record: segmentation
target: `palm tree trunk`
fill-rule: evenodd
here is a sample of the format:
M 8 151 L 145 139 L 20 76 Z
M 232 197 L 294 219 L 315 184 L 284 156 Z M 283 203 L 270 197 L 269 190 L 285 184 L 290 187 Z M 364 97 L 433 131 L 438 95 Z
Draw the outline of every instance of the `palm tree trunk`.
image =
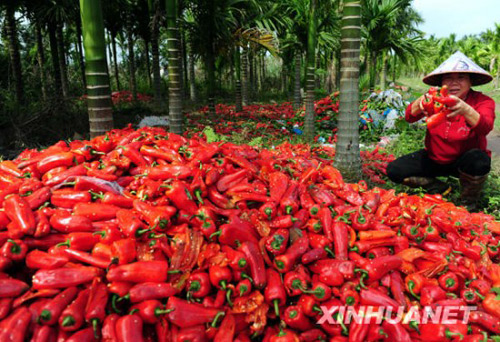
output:
M 324 76 L 319 75 L 315 75 L 315 87 L 316 89 L 320 89 L 323 82 L 322 77 Z M 322 69 L 321 62 L 321 56 L 318 54 L 316 57 L 316 68 L 321 69 Z
M 249 105 L 248 92 L 248 88 L 249 84 L 248 79 L 248 49 L 249 48 L 245 47 L 243 49 L 243 53 L 241 63 L 241 73 L 242 71 L 241 80 L 242 101 L 242 105 L 245 106 Z
M 54 78 L 54 92 L 56 98 L 62 98 L 62 93 L 61 76 L 59 64 L 59 56 L 57 42 L 55 25 L 51 23 L 48 24 L 49 42 L 50 46 L 51 54 L 52 69 Z
M 79 18 L 77 20 L 76 27 L 77 45 L 77 49 L 79 58 L 78 60 L 82 79 L 82 83 L 85 90 L 86 89 L 86 85 L 85 66 L 81 36 L 82 36 L 81 19 Z
M 149 42 L 148 40 L 144 40 L 145 56 L 146 66 L 146 70 L 148 82 L 148 84 L 150 88 L 152 87 L 151 68 L 150 61 L 149 46 Z
M 64 45 L 63 23 L 57 23 L 56 37 L 58 46 L 58 62 L 60 70 L 61 79 L 62 93 L 65 99 L 68 95 L 68 86 L 69 88 L 68 82 L 66 62 L 66 55 Z
M 183 134 L 182 100 L 181 75 L 180 64 L 179 35 L 176 6 L 175 0 L 166 0 L 167 26 L 167 37 L 168 59 L 168 63 L 169 85 L 168 89 L 169 97 L 169 119 L 170 131 L 177 134 Z
M 392 71 L 393 71 L 392 76 L 392 81 L 395 85 L 396 81 L 397 64 L 397 58 L 396 54 L 394 54 L 392 60 L 393 58 L 393 62 Z
M 256 88 L 259 93 L 262 89 L 262 82 L 261 63 L 261 59 L 259 54 L 256 54 L 255 57 L 255 66 L 256 84 Z
M 99 0 L 80 0 L 80 8 L 82 21 L 83 41 L 85 52 L 87 84 L 87 97 L 90 131 L 91 138 L 104 134 L 113 128 L 113 124 L 112 105 L 110 87 L 110 80 L 107 66 L 106 53 L 106 45 L 104 33 L 104 25 L 101 8 L 101 4 Z
M 15 88 L 16 100 L 19 105 L 23 102 L 24 98 L 24 89 L 22 75 L 22 68 L 19 49 L 19 43 L 17 35 L 17 28 L 15 16 L 15 11 L 13 7 L 8 4 L 6 13 L 5 24 L 6 34 L 8 38 L 8 43 L 9 57 L 11 62 L 12 72 L 14 83 Z
M 500 58 L 498 58 L 497 60 L 498 68 L 497 66 L 497 71 L 495 79 L 495 84 L 496 84 L 495 88 L 498 88 L 500 84 Z
M 43 45 L 43 40 L 42 31 L 38 19 L 35 19 L 34 26 L 35 24 L 35 31 L 37 42 L 37 60 L 39 68 L 41 85 L 42 96 L 43 100 L 47 100 L 47 89 L 45 67 L 45 55 Z
M 306 85 L 305 114 L 304 134 L 307 141 L 312 142 L 315 134 L 315 122 L 314 99 L 315 75 L 315 64 L 316 60 L 315 56 L 316 40 L 316 12 L 317 0 L 310 0 L 309 13 L 308 35 L 307 46 L 307 62 Z
M 301 85 L 300 79 L 301 75 L 301 55 L 300 53 L 297 49 L 295 52 L 295 71 L 294 92 L 293 110 L 297 110 L 300 108 L 301 104 L 301 95 L 300 91 Z
M 387 79 L 387 75 L 388 61 L 387 51 L 384 51 L 383 54 L 382 68 L 381 85 L 381 90 L 384 91 L 386 90 Z
M 341 68 L 340 101 L 338 125 L 338 139 L 335 160 L 335 165 L 343 174 L 346 179 L 358 179 L 361 174 L 361 165 L 359 145 L 359 119 L 358 115 L 359 107 L 359 80 L 360 58 L 361 24 L 361 5 L 360 0 L 345 0 L 341 25 Z
M 369 72 L 370 78 L 370 82 L 369 80 L 370 86 L 370 92 L 374 92 L 375 88 L 377 72 L 377 55 L 375 51 L 371 51 L 370 54 L 370 61 L 369 59 L 370 67 L 370 74 Z
M 235 78 L 235 96 L 236 112 L 241 112 L 242 110 L 242 102 L 241 81 L 241 69 L 240 71 L 241 65 L 240 49 L 238 46 L 235 48 L 234 55 L 234 61 L 236 77 Z
M 255 71 L 254 66 L 254 53 L 252 49 L 249 49 L 247 56 L 248 54 L 249 75 L 249 87 L 247 90 L 248 102 L 251 103 L 254 99 L 254 92 L 256 88 L 256 82 L 255 78 L 256 78 L 254 71 Z
M 214 122 L 216 117 L 215 100 L 215 72 L 215 58 L 213 53 L 210 53 L 206 58 L 206 65 L 208 80 L 208 96 L 209 116 L 211 121 Z
M 116 39 L 116 33 L 112 32 L 111 33 L 111 42 L 113 54 L 113 61 L 115 78 L 117 89 L 117 91 L 120 91 L 121 89 L 119 77 L 119 72 L 117 58 Z
M 190 94 L 190 98 L 192 102 L 197 102 L 196 82 L 195 75 L 195 65 L 194 50 L 192 42 L 189 47 L 189 76 Z
M 155 11 L 153 15 L 152 26 L 151 46 L 152 56 L 152 61 L 154 93 L 155 102 L 157 107 L 160 107 L 162 102 L 161 80 L 160 71 L 160 66 L 159 47 L 158 43 L 159 33 L 159 19 L 160 21 L 159 5 L 158 1 L 155 1 Z
M 280 81 L 281 81 L 280 85 L 280 89 L 282 93 L 285 93 L 286 91 L 286 69 L 284 61 L 281 66 L 281 74 Z
M 127 44 L 128 48 L 129 70 L 129 87 L 135 102 L 137 99 L 137 88 L 136 77 L 135 72 L 136 74 L 135 60 L 134 45 L 134 41 L 132 29 L 132 20 L 130 13 L 127 22 Z
M 187 55 L 187 49 L 186 34 L 184 28 L 181 33 L 181 40 L 182 62 L 182 66 L 183 76 L 182 81 L 183 79 L 182 86 L 183 90 L 182 95 L 183 95 L 183 99 L 189 97 L 189 85 L 188 76 Z

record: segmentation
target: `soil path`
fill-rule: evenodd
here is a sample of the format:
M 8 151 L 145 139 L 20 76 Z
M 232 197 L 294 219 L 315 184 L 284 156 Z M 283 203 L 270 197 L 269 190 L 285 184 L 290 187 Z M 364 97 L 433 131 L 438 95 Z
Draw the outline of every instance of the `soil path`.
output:
M 500 158 L 500 131 L 493 129 L 487 137 L 488 143 L 488 147 L 492 152 L 492 156 L 495 157 Z M 500 105 L 498 102 L 496 105 L 496 110 L 498 116 L 500 113 Z

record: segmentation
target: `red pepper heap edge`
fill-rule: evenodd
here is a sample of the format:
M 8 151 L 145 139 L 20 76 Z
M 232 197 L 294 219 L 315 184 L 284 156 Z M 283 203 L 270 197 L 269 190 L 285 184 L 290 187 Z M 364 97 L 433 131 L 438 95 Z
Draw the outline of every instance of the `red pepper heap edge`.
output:
M 364 181 L 348 185 L 330 162 L 305 146 L 279 145 L 274 151 L 222 142 L 208 143 L 199 136 L 188 139 L 154 127 L 137 130 L 128 127 L 88 141 L 59 142 L 43 151 L 25 150 L 15 160 L 0 162 L 0 341 L 90 340 L 123 341 L 248 341 L 252 338 L 264 341 L 364 341 L 459 340 L 461 336 L 473 342 L 500 333 L 500 225 L 490 215 L 469 212 L 442 199 L 439 195 L 412 196 L 378 188 L 369 189 Z M 323 305 L 404 307 L 477 305 L 467 324 L 378 324 L 317 325 Z

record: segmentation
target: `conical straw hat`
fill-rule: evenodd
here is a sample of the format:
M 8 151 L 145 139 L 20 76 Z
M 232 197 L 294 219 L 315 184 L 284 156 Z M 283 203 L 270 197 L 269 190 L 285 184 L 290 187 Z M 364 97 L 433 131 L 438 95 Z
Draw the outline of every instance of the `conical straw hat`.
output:
M 437 68 L 423 78 L 423 83 L 434 86 L 441 86 L 441 75 L 449 73 L 466 73 L 470 74 L 471 84 L 474 86 L 485 84 L 492 80 L 492 76 L 460 51 L 457 51 L 452 55 Z

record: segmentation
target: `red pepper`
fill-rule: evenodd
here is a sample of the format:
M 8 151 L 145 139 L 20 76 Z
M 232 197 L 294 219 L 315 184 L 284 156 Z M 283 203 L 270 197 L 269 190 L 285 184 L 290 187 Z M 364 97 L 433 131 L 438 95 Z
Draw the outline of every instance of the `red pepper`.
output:
M 251 241 L 258 244 L 257 235 L 253 226 L 249 222 L 241 220 L 238 216 L 232 215 L 229 219 L 229 223 L 223 224 L 220 228 L 220 230 L 211 235 L 218 236 L 219 243 L 228 245 L 234 248 L 244 241 Z
M 268 252 L 274 255 L 278 255 L 283 254 L 286 250 L 289 238 L 289 229 L 277 229 L 274 233 L 266 238 L 266 243 L 265 245 Z
M 232 273 L 229 267 L 225 266 L 215 265 L 211 265 L 209 269 L 209 276 L 211 284 L 217 288 L 225 290 L 227 286 L 227 285 L 232 279 Z
M 168 313 L 167 317 L 169 321 L 179 327 L 183 328 L 190 327 L 211 322 L 215 323 L 215 321 L 225 312 L 218 309 L 206 308 L 198 304 L 190 303 L 176 297 L 170 297 L 167 303 L 166 310 L 173 310 Z
M 314 326 L 309 319 L 304 313 L 299 305 L 288 306 L 285 310 L 284 315 L 284 322 L 291 328 L 302 331 L 306 331 L 310 330 L 314 328 Z
M 53 325 L 57 323 L 61 314 L 65 308 L 70 304 L 77 295 L 79 290 L 75 287 L 70 287 L 65 290 L 61 292 L 49 302 L 45 305 L 44 305 L 38 318 L 39 322 L 46 325 Z
M 43 174 L 57 167 L 64 166 L 68 167 L 73 165 L 77 159 L 77 158 L 73 153 L 69 152 L 60 152 L 47 156 L 40 160 L 37 164 L 37 168 L 40 173 Z
M 467 333 L 467 325 L 462 323 L 450 324 L 430 323 L 425 324 L 420 324 L 419 327 L 420 332 L 419 337 L 421 340 L 438 341 L 448 341 L 456 336 L 461 340 Z
M 351 214 L 351 216 L 352 228 L 356 230 L 357 231 L 364 231 L 369 229 L 371 224 L 370 220 L 370 215 L 366 214 L 363 215 L 361 208 L 361 207 L 356 211 Z
M 47 270 L 38 270 L 34 275 L 32 285 L 34 289 L 41 289 L 64 288 L 87 283 L 93 280 L 95 276 L 99 276 L 100 272 L 96 269 L 92 267 L 79 267 L 75 268 L 62 268 Z
M 54 190 L 50 199 L 51 202 L 54 206 L 64 208 L 72 208 L 78 203 L 86 203 L 91 201 L 91 194 L 87 191 L 78 191 L 70 189 L 61 189 L 57 190 Z
M 85 322 L 84 316 L 85 312 L 85 309 L 89 296 L 90 289 L 84 289 L 79 292 L 75 300 L 64 309 L 59 317 L 59 325 L 62 330 L 67 331 L 75 331 L 81 328 Z
M 271 268 L 266 269 L 266 275 L 268 283 L 265 289 L 264 295 L 266 302 L 270 305 L 274 307 L 275 314 L 279 317 L 279 307 L 285 305 L 287 296 L 286 295 L 285 288 L 282 281 L 279 273 Z
M 332 229 L 332 234 L 334 245 L 334 251 L 336 259 L 343 260 L 347 260 L 348 258 L 349 237 L 349 232 L 347 224 L 341 221 L 336 220 L 333 224 Z
M 355 267 L 355 263 L 350 260 L 345 261 L 332 259 L 322 259 L 324 260 L 319 260 L 312 264 L 307 267 L 312 271 L 317 274 L 321 274 L 323 273 L 327 274 L 331 273 L 332 274 L 337 273 L 333 270 L 339 271 L 341 275 L 347 279 L 351 279 L 354 278 Z M 335 286 L 334 284 L 330 286 Z
M 14 194 L 9 196 L 4 200 L 3 205 L 5 212 L 16 228 L 19 233 L 13 234 L 13 238 L 19 238 L 25 235 L 33 235 L 35 231 L 36 225 L 35 216 L 28 203 L 22 198 L 18 194 Z
M 371 282 L 376 281 L 382 278 L 386 274 L 393 270 L 398 269 L 401 267 L 403 261 L 401 257 L 396 255 L 391 255 L 387 256 L 383 256 L 376 259 L 372 260 L 365 265 L 361 271 L 363 275 L 362 275 L 361 279 L 367 278 Z
M 161 228 L 166 228 L 172 216 L 176 213 L 177 209 L 171 206 L 158 206 L 156 207 L 146 203 L 139 200 L 134 200 L 133 205 L 135 210 L 140 213 L 146 222 L 151 226 L 157 226 Z
M 470 322 L 478 324 L 487 330 L 491 333 L 496 335 L 500 334 L 500 318 L 481 311 L 471 311 L 469 317 Z
M 92 221 L 103 221 L 110 220 L 116 218 L 116 214 L 121 208 L 113 205 L 98 203 L 77 203 L 74 207 L 73 214 L 89 218 Z
M 118 266 L 110 269 L 106 276 L 109 281 L 121 281 L 137 283 L 150 282 L 165 282 L 167 279 L 168 262 L 164 261 L 140 261 L 132 263 Z
M 111 246 L 111 250 L 113 257 L 117 259 L 119 265 L 129 264 L 136 259 L 136 240 L 132 238 L 128 238 L 126 239 L 122 239 L 114 241 Z
M 0 320 L 2 320 L 10 313 L 13 306 L 13 298 L 3 298 L 1 299 L 0 300 Z
M 447 295 L 445 291 L 440 287 L 435 285 L 427 285 L 429 286 L 424 286 L 420 291 L 420 302 L 422 306 L 429 306 L 436 301 L 446 299 Z
M 171 184 L 165 194 L 172 202 L 177 208 L 185 210 L 191 215 L 194 215 L 198 209 L 198 205 L 194 201 L 192 195 L 190 191 L 184 182 L 180 181 L 175 181 L 171 183 Z
M 404 282 L 400 272 L 396 270 L 395 270 L 389 275 L 391 276 L 391 280 L 390 287 L 393 298 L 397 301 L 400 306 L 406 307 L 406 298 L 404 292 L 405 288 L 404 286 Z
M 143 322 L 138 314 L 133 314 L 129 315 L 126 315 L 119 318 L 116 323 L 116 334 L 119 342 L 145 342 L 143 335 Z
M 388 308 L 392 308 L 394 310 L 398 310 L 399 304 L 393 299 L 387 295 L 375 289 L 371 288 L 369 289 L 362 289 L 360 292 L 360 301 L 361 305 L 367 305 L 380 306 Z
M 437 102 L 434 103 L 435 110 L 439 110 L 435 113 L 438 113 L 431 116 L 426 119 L 427 127 L 429 129 L 431 129 L 446 121 L 447 119 L 447 113 L 442 111 L 441 110 L 442 105 L 440 103 L 437 109 L 436 106 Z
M 386 335 L 386 338 L 390 340 L 390 341 L 407 342 L 411 342 L 412 340 L 409 333 L 408 332 L 403 326 L 401 323 L 390 323 L 386 320 L 385 319 L 382 323 L 382 328 Z
M 302 255 L 301 260 L 303 264 L 309 264 L 318 260 L 327 258 L 328 254 L 327 249 L 329 250 L 329 247 L 326 247 L 322 248 L 317 248 L 309 250 L 309 251 Z
M 242 279 L 237 285 L 235 289 L 237 294 L 241 297 L 243 297 L 249 294 L 252 290 L 252 285 L 249 279 Z
M 12 297 L 16 297 L 20 295 L 26 291 L 29 287 L 27 284 L 19 280 L 15 279 L 0 279 L 0 298 Z
M 152 157 L 156 159 L 161 159 L 170 162 L 184 163 L 183 159 L 178 152 L 170 148 L 163 146 L 159 146 L 151 147 L 153 146 L 142 145 L 138 151 L 143 155 Z
M 42 187 L 42 188 L 36 190 L 28 196 L 24 198 L 28 204 L 31 209 L 33 210 L 37 209 L 46 203 L 51 199 L 51 192 L 50 188 L 46 187 Z
M 269 175 L 269 182 L 270 196 L 272 200 L 279 203 L 286 192 L 287 192 L 289 180 L 288 176 L 281 172 L 274 172 Z
M 206 332 L 206 329 L 204 325 L 195 325 L 197 326 L 188 327 L 180 329 L 178 333 L 177 334 L 176 338 L 172 339 L 175 341 L 198 342 L 207 342 L 208 340 Z M 177 327 L 173 327 L 174 330 Z
M 285 273 L 290 271 L 295 264 L 298 259 L 306 252 L 309 246 L 309 240 L 306 234 L 299 238 L 287 249 L 286 253 L 278 256 L 274 259 L 274 263 L 277 269 L 281 273 Z
M 209 294 L 211 290 L 211 286 L 210 279 L 208 274 L 204 272 L 198 272 L 190 275 L 187 285 L 188 293 L 188 300 L 190 297 L 199 298 L 204 298 Z
M 20 342 L 25 341 L 25 337 L 27 337 L 28 332 L 28 328 L 30 324 L 32 316 L 28 308 L 24 307 L 20 307 L 1 322 L 0 331 L 0 341 L 5 341 Z
M 89 232 L 93 231 L 92 222 L 87 217 L 75 215 L 72 215 L 68 212 L 59 211 L 52 215 L 49 221 L 52 228 L 62 233 L 81 232 Z
M 14 261 L 21 261 L 25 259 L 28 250 L 28 246 L 21 240 L 16 240 L 8 239 L 3 245 L 0 250 L 1 255 Z
M 55 341 L 57 336 L 56 331 L 53 327 L 37 325 L 34 329 L 33 334 L 31 341 L 32 342 L 40 342 Z
M 269 342 L 299 342 L 299 338 L 297 334 L 292 331 L 293 330 L 283 329 L 285 330 L 280 330 L 279 333 L 275 333 L 275 334 L 271 336 Z
M 154 324 L 160 321 L 162 315 L 168 314 L 168 311 L 164 309 L 164 305 L 160 301 L 156 300 L 146 300 L 132 306 L 131 308 L 132 312 L 137 312 L 144 323 L 150 324 Z

